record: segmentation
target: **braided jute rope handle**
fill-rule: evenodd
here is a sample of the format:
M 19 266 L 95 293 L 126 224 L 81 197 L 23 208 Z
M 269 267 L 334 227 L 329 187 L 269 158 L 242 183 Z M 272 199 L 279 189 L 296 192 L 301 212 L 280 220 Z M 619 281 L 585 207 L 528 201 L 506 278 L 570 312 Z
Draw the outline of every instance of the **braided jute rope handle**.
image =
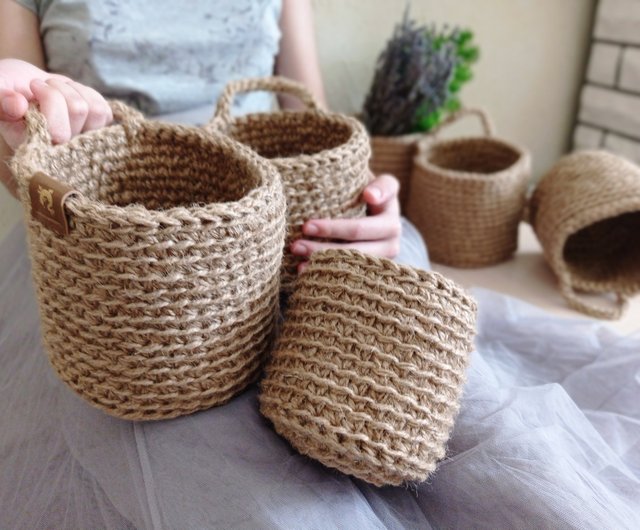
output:
M 429 145 L 438 139 L 438 135 L 449 126 L 468 116 L 476 116 L 480 121 L 485 137 L 490 138 L 495 135 L 495 130 L 491 120 L 488 115 L 483 109 L 477 108 L 463 108 L 446 117 L 443 121 L 418 142 L 418 153 L 424 153 Z
M 607 307 L 603 305 L 582 299 L 577 294 L 571 285 L 569 278 L 560 278 L 560 290 L 562 295 L 570 307 L 578 311 L 590 316 L 601 319 L 616 320 L 621 318 L 628 308 L 629 297 L 623 293 L 615 293 L 616 299 L 612 307 Z
M 46 118 L 37 106 L 32 103 L 24 116 L 26 139 L 19 149 L 27 154 L 31 151 L 36 152 L 45 152 L 53 146 L 53 142 Z M 108 103 L 112 111 L 114 119 L 122 125 L 128 138 L 132 138 L 145 118 L 142 113 L 117 100 L 109 100 Z M 14 177 L 18 182 L 19 187 L 24 190 L 23 201 L 29 201 L 27 190 L 33 174 L 14 172 Z M 51 180 L 62 182 L 54 175 L 47 175 Z M 74 197 L 70 197 L 69 201 L 74 201 L 78 196 L 77 191 Z
M 32 104 L 25 115 L 26 135 L 26 142 L 34 146 L 44 146 L 48 147 L 52 145 L 52 139 L 48 129 L 47 121 L 45 117 L 36 106 Z M 120 101 L 114 100 L 109 100 L 108 102 L 114 116 L 114 120 L 122 124 L 129 131 L 134 131 L 144 119 L 143 114 Z
M 207 126 L 218 127 L 228 127 L 232 121 L 231 111 L 232 105 L 236 95 L 247 92 L 262 91 L 293 95 L 300 99 L 309 110 L 318 111 L 322 110 L 321 106 L 317 99 L 312 95 L 304 85 L 295 81 L 279 76 L 271 76 L 273 77 L 251 78 L 233 81 L 228 84 L 223 91 L 220 96 L 217 103 L 215 113 Z

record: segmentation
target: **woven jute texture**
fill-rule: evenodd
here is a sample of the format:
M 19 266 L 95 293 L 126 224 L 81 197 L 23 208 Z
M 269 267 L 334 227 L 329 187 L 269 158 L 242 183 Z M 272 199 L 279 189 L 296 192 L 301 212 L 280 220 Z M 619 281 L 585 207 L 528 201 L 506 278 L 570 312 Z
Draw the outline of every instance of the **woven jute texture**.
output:
M 394 137 L 392 136 L 371 136 L 371 143 L 372 154 L 369 166 L 372 172 L 376 175 L 388 173 L 394 175 L 398 180 L 400 185 L 399 198 L 402 211 L 406 208 L 407 201 L 410 191 L 410 178 L 412 170 L 414 157 L 417 151 L 417 141 L 425 136 L 421 134 L 408 134 Z
M 367 133 L 361 123 L 354 118 L 321 110 L 318 103 L 303 85 L 284 78 L 273 77 L 240 80 L 228 84 L 220 97 L 210 128 L 223 130 L 233 138 L 247 145 L 274 164 L 282 176 L 288 211 L 288 231 L 283 262 L 282 288 L 289 291 L 296 276 L 296 268 L 300 259 L 289 252 L 289 243 L 301 237 L 304 222 L 313 218 L 349 218 L 365 216 L 366 210 L 360 194 L 371 179 L 368 164 L 371 152 Z M 238 93 L 260 90 L 296 95 L 308 107 L 303 111 L 281 111 L 251 114 L 235 118 L 230 115 L 231 104 Z
M 109 414 L 122 418 L 147 420 L 174 417 L 224 403 L 257 378 L 273 340 L 279 296 L 279 275 L 286 225 L 286 206 L 280 178 L 273 167 L 247 148 L 225 136 L 199 129 L 146 121 L 135 111 L 115 102 L 111 104 L 119 124 L 78 136 L 62 146 L 52 146 L 43 116 L 33 109 L 27 115 L 29 139 L 17 152 L 11 163 L 26 210 L 34 281 L 37 289 L 44 341 L 51 363 L 60 377 L 82 397 Z M 66 237 L 55 234 L 29 215 L 28 183 L 36 172 L 43 172 L 81 192 L 67 200 L 65 208 L 72 229 Z
M 433 261 L 457 267 L 478 267 L 490 265 L 509 258 L 517 250 L 518 228 L 526 201 L 525 197 L 530 173 L 530 155 L 520 147 L 493 137 L 492 127 L 485 114 L 479 110 L 466 109 L 453 115 L 440 126 L 445 126 L 468 114 L 480 116 L 486 136 L 442 140 L 437 138 L 438 130 L 419 144 L 419 153 L 415 158 L 406 215 L 418 228 L 424 237 Z
M 452 282 L 436 273 L 422 271 L 350 250 L 328 250 L 313 254 L 309 265 L 296 284 L 278 344 L 261 383 L 260 405 L 262 413 L 273 422 L 275 429 L 299 451 L 329 466 L 379 486 L 424 481 L 445 455 L 445 446 L 457 415 L 469 353 L 472 349 L 476 314 L 476 303 Z
M 623 314 L 629 296 L 640 291 L 640 168 L 621 157 L 602 151 L 584 151 L 569 155 L 560 160 L 539 182 L 529 202 L 529 219 L 544 250 L 545 257 L 559 279 L 561 291 L 570 306 L 577 310 L 598 318 L 617 319 Z M 602 300 L 589 300 L 576 294 L 575 290 L 592 293 L 615 293 L 616 299 L 614 305 Z

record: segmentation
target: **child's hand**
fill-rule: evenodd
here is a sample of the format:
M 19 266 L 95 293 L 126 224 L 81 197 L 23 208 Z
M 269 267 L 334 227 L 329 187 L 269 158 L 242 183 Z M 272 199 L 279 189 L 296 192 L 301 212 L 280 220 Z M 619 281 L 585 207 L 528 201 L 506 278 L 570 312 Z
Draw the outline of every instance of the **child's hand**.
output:
M 99 128 L 110 123 L 113 119 L 110 107 L 102 96 L 94 90 L 61 75 L 51 74 L 36 67 L 27 62 L 15 59 L 2 59 L 0 63 L 0 135 L 8 146 L 14 151 L 24 140 L 24 117 L 30 102 L 35 101 L 46 118 L 54 143 L 63 143 L 79 133 Z
M 309 257 L 314 251 L 330 248 L 346 248 L 357 249 L 364 252 L 381 257 L 392 258 L 398 254 L 400 246 L 401 227 L 398 198 L 399 184 L 396 178 L 390 175 L 381 175 L 364 189 L 363 198 L 368 206 L 369 217 L 354 219 L 313 219 L 306 222 L 303 226 L 303 232 L 305 236 L 341 240 L 345 243 L 332 243 L 315 241 L 310 239 L 300 239 L 292 243 L 291 248 L 292 253 L 298 256 Z M 306 261 L 298 265 L 298 271 L 302 272 L 306 266 Z

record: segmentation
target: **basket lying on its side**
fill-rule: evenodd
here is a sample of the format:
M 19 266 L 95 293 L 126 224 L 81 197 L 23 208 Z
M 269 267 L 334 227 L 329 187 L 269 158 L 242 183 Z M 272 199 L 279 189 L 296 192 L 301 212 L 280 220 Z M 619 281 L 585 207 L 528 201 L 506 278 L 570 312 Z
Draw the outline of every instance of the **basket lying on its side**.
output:
M 494 138 L 490 123 L 484 111 L 467 109 L 458 112 L 443 122 L 433 135 L 420 143 L 419 153 L 416 157 L 410 187 L 411 191 L 406 214 L 416 225 L 425 238 L 432 261 L 458 267 L 481 267 L 508 259 L 517 249 L 518 227 L 524 209 L 526 190 L 530 174 L 530 158 L 527 152 L 515 145 Z M 474 114 L 480 118 L 485 131 L 485 136 L 444 140 L 437 139 L 437 134 L 441 128 L 468 114 Z
M 309 92 L 302 85 L 287 79 L 276 77 L 240 80 L 230 83 L 221 94 L 210 128 L 223 130 L 233 138 L 247 145 L 274 164 L 282 176 L 288 211 L 288 232 L 283 263 L 282 287 L 289 291 L 296 276 L 296 269 L 299 259 L 289 252 L 289 244 L 302 236 L 301 228 L 305 221 L 314 218 L 340 218 L 365 216 L 366 208 L 361 199 L 361 193 L 371 177 L 368 167 L 370 148 L 366 130 L 356 119 L 322 110 Z M 297 95 L 308 108 L 301 112 L 284 111 L 251 114 L 236 118 L 231 117 L 230 108 L 237 93 L 261 90 Z
M 424 137 L 424 134 L 416 133 L 396 136 L 371 136 L 371 146 L 372 154 L 370 162 L 370 169 L 376 175 L 387 173 L 394 175 L 398 180 L 400 185 L 399 198 L 401 209 L 404 213 L 410 191 L 410 178 L 413 166 L 413 161 L 417 151 L 417 146 L 418 140 Z
M 561 291 L 570 306 L 577 310 L 599 318 L 619 318 L 625 309 L 628 297 L 640 291 L 640 167 L 618 156 L 602 151 L 583 151 L 566 156 L 543 177 L 535 189 L 529 204 L 529 219 L 543 248 L 548 262 L 559 279 Z M 577 296 L 575 290 L 593 293 L 616 293 L 617 303 L 609 307 Z
M 424 481 L 445 454 L 445 446 L 457 414 L 469 353 L 472 349 L 476 314 L 476 303 L 453 283 L 436 273 L 422 271 L 350 250 L 327 250 L 313 254 L 307 269 L 298 279 L 277 347 L 267 367 L 260 394 L 261 411 L 296 449 L 328 466 L 378 485 Z
M 224 403 L 257 378 L 273 339 L 279 296 L 279 273 L 286 226 L 286 205 L 279 176 L 273 167 L 241 144 L 201 129 L 146 121 L 135 111 L 115 101 L 111 106 L 120 123 L 75 137 L 65 145 L 53 146 L 43 116 L 33 108 L 27 115 L 28 140 L 17 152 L 11 163 L 26 211 L 34 279 L 39 301 L 44 341 L 51 362 L 59 376 L 81 396 L 109 414 L 128 419 L 166 419 Z

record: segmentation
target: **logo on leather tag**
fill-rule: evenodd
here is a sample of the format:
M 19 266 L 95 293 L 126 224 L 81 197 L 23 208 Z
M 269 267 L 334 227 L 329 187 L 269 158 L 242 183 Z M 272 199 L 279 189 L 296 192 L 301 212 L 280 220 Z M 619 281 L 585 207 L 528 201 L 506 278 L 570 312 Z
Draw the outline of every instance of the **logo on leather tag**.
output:
M 37 172 L 31 179 L 29 185 L 29 193 L 31 204 L 31 211 L 32 217 L 40 222 L 47 228 L 55 232 L 60 235 L 65 235 L 69 234 L 69 226 L 67 217 L 64 208 L 64 204 L 67 198 L 79 193 L 73 189 L 41 172 Z

